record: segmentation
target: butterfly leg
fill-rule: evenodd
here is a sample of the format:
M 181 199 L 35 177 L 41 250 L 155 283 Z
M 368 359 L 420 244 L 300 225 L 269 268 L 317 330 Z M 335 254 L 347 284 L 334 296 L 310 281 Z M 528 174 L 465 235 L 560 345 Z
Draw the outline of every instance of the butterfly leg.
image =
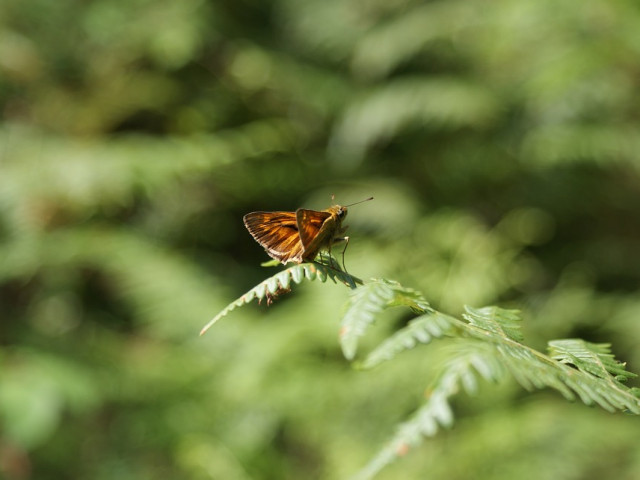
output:
M 343 269 L 346 273 L 345 258 L 345 253 L 348 246 L 350 237 L 348 236 L 344 237 L 335 238 L 333 242 L 333 243 L 344 242 L 345 242 L 345 245 L 341 255 L 342 257 L 342 263 Z
M 349 236 L 345 237 L 345 246 L 342 253 L 342 259 L 343 267 L 346 273 L 345 257 L 345 253 L 349 243 Z

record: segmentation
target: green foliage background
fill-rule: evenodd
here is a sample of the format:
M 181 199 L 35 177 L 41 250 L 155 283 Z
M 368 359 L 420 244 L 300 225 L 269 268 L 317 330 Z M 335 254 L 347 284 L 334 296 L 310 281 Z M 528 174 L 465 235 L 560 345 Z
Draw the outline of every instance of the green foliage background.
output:
M 609 342 L 633 372 L 640 370 L 639 242 L 640 238 L 640 8 L 631 0 L 542 1 L 278 0 L 273 2 L 184 0 L 4 1 L 0 5 L 0 476 L 10 479 L 344 479 L 362 467 L 420 402 L 447 346 L 414 350 L 377 369 L 359 373 L 344 359 L 337 341 L 338 325 L 349 290 L 339 285 L 305 284 L 273 304 L 236 310 L 200 339 L 199 329 L 226 304 L 273 272 L 258 266 L 267 256 L 245 231 L 240 218 L 250 210 L 326 208 L 333 194 L 342 205 L 374 194 L 376 200 L 350 209 L 347 269 L 361 278 L 385 276 L 422 291 L 435 308 L 457 316 L 468 305 L 498 304 L 523 310 L 525 336 L 540 349 L 551 338 L 580 337 L 593 342 Z M 638 419 L 571 404 L 552 391 L 526 394 L 515 384 L 483 386 L 478 396 L 455 399 L 457 423 L 381 473 L 378 478 L 489 479 L 639 479 Z M 408 320 L 391 311 L 363 341 L 369 349 Z

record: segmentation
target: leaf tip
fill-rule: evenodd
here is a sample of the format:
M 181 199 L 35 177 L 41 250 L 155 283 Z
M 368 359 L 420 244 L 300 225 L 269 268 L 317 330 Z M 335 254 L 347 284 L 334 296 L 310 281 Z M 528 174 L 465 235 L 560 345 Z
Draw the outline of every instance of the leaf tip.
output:
M 221 317 L 223 315 L 219 314 L 209 321 L 201 330 L 199 334 L 199 336 L 203 336 Z

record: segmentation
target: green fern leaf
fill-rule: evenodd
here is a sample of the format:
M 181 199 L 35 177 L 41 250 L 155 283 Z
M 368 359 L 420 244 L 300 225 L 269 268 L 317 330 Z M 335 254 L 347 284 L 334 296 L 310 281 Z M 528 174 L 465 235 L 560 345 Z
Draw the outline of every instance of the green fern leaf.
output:
M 391 359 L 403 351 L 411 349 L 420 344 L 427 344 L 434 340 L 449 334 L 457 320 L 447 316 L 438 312 L 431 312 L 411 320 L 408 325 L 394 334 L 373 350 L 359 366 L 362 368 L 371 368 L 383 362 Z
M 553 388 L 558 391 L 568 400 L 575 400 L 574 389 L 567 385 L 564 378 L 562 369 L 558 370 L 556 365 L 548 358 L 538 352 L 523 345 L 515 344 L 510 345 L 497 345 L 496 350 L 502 356 L 505 367 L 522 387 L 530 391 L 547 387 Z
M 530 132 L 524 142 L 524 150 L 525 156 L 540 164 L 556 164 L 578 162 L 596 162 L 603 163 L 615 160 L 635 159 L 640 145 L 640 138 L 636 128 L 625 125 L 613 125 L 603 124 L 589 125 L 571 124 L 563 126 L 556 125 L 539 128 Z
M 395 293 L 395 294 L 391 301 L 389 302 L 388 307 L 401 306 L 407 306 L 415 312 L 420 314 L 434 311 L 421 293 L 413 289 L 403 286 L 396 282 L 392 282 L 388 280 L 376 280 L 376 281 L 385 283 L 391 287 Z
M 382 279 L 376 279 L 355 290 L 351 297 L 349 306 L 343 318 L 340 333 L 340 343 L 345 357 L 350 360 L 355 357 L 359 338 L 364 335 L 365 331 L 375 320 L 377 314 L 384 310 L 393 306 L 408 306 L 415 311 L 423 313 L 431 310 L 423 296 L 418 291 L 401 286 L 399 283 Z
M 363 284 L 361 280 L 335 267 L 335 262 L 329 264 L 314 262 L 312 263 L 304 263 L 292 266 L 268 278 L 257 285 L 228 305 L 203 327 L 199 334 L 202 335 L 220 319 L 239 307 L 250 303 L 255 299 L 261 300 L 265 298 L 270 302 L 279 295 L 289 290 L 292 281 L 298 285 L 306 279 L 312 281 L 318 279 L 324 283 L 329 278 L 336 284 L 338 280 L 351 288 L 355 288 L 357 284 Z M 318 257 L 323 261 L 327 257 Z
M 429 124 L 440 128 L 481 127 L 491 123 L 499 109 L 499 105 L 493 92 L 479 84 L 448 77 L 427 79 L 416 77 L 392 81 L 373 91 L 350 106 L 346 111 L 334 134 L 333 147 L 336 154 L 357 157 L 365 153 L 370 146 L 381 141 L 386 141 L 408 127 Z
M 370 479 L 383 467 L 422 442 L 423 437 L 433 436 L 443 427 L 448 427 L 454 422 L 448 399 L 463 389 L 469 393 L 476 392 L 478 374 L 487 381 L 500 381 L 509 373 L 525 388 L 529 390 L 551 387 L 571 401 L 577 397 L 587 405 L 597 405 L 611 412 L 623 410 L 640 415 L 639 389 L 629 389 L 620 381 L 636 376 L 625 370 L 624 364 L 616 361 L 607 344 L 592 344 L 579 340 L 557 340 L 549 343 L 550 356 L 522 344 L 522 336 L 519 325 L 521 319 L 518 311 L 494 307 L 474 308 L 466 307 L 464 317 L 468 323 L 432 310 L 417 318 L 374 350 L 362 364 L 366 367 L 373 366 L 391 358 L 401 351 L 415 347 L 419 343 L 425 344 L 440 336 L 467 337 L 464 341 L 457 340 L 442 373 L 433 386 L 428 399 L 407 422 L 401 425 L 394 437 L 355 478 L 359 480 Z
M 568 400 L 573 400 L 577 395 L 584 404 L 591 405 L 596 404 L 611 412 L 624 410 L 640 415 L 640 400 L 633 389 L 628 388 L 608 375 L 604 378 L 595 375 L 589 371 L 572 368 L 559 361 L 554 359 L 523 345 L 500 346 L 498 350 L 504 358 L 504 363 L 517 381 L 527 389 L 550 387 L 560 391 Z M 634 375 L 626 372 L 630 376 Z
M 452 426 L 454 420 L 454 416 L 449 403 L 449 398 L 459 392 L 462 387 L 470 393 L 474 393 L 477 383 L 475 378 L 478 373 L 487 380 L 495 381 L 504 377 L 505 370 L 499 361 L 495 351 L 490 345 L 476 341 L 456 342 L 456 355 L 445 366 L 442 373 L 431 389 L 427 391 L 427 400 L 412 416 L 409 420 L 400 425 L 395 435 L 388 443 L 352 480 L 367 480 L 373 478 L 382 468 L 421 444 L 424 437 L 430 437 L 436 435 L 441 428 L 448 428 Z
M 509 310 L 496 307 L 487 307 L 476 309 L 465 305 L 466 313 L 462 316 L 473 325 L 481 329 L 498 335 L 504 338 L 513 340 L 520 343 L 523 339 L 523 336 L 521 332 L 519 323 L 521 320 L 518 310 Z
M 430 43 L 443 38 L 448 39 L 460 33 L 460 26 L 466 24 L 465 19 L 475 14 L 475 8 L 469 8 L 469 4 L 465 2 L 429 2 L 423 5 L 418 4 L 410 10 L 410 14 L 400 15 L 370 29 L 362 37 L 355 46 L 352 64 L 354 70 L 366 75 L 378 78 L 387 74 L 403 62 L 423 52 Z M 469 20 L 469 25 L 474 21 Z
M 565 364 L 572 365 L 582 371 L 604 379 L 610 379 L 613 374 L 615 381 L 624 381 L 630 378 L 638 377 L 637 375 L 625 370 L 625 364 L 616 360 L 613 354 L 611 354 L 610 344 L 595 344 L 579 339 L 564 339 L 549 341 L 549 353 L 551 357 Z
M 374 322 L 376 315 L 386 308 L 387 304 L 392 300 L 394 294 L 393 290 L 386 285 L 378 282 L 374 282 L 366 284 L 362 287 L 354 291 L 350 299 L 350 304 L 343 318 L 340 333 L 340 342 L 343 353 L 346 358 L 350 360 L 354 358 L 356 352 L 359 337 L 363 336 L 367 327 Z

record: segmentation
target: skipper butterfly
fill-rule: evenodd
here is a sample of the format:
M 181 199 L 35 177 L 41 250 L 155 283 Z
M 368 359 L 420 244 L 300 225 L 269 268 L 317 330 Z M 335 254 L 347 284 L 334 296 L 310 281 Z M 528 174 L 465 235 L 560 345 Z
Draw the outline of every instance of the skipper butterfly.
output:
M 349 236 L 344 236 L 348 226 L 342 226 L 343 221 L 347 215 L 348 207 L 374 198 L 370 198 L 347 206 L 334 205 L 322 211 L 318 211 L 300 208 L 293 212 L 282 211 L 270 212 L 251 212 L 243 217 L 244 223 L 249 232 L 258 243 L 265 248 L 268 255 L 284 264 L 289 262 L 300 263 L 313 260 L 321 250 L 330 250 L 332 245 L 341 242 L 346 242 L 345 251 L 349 240 Z

